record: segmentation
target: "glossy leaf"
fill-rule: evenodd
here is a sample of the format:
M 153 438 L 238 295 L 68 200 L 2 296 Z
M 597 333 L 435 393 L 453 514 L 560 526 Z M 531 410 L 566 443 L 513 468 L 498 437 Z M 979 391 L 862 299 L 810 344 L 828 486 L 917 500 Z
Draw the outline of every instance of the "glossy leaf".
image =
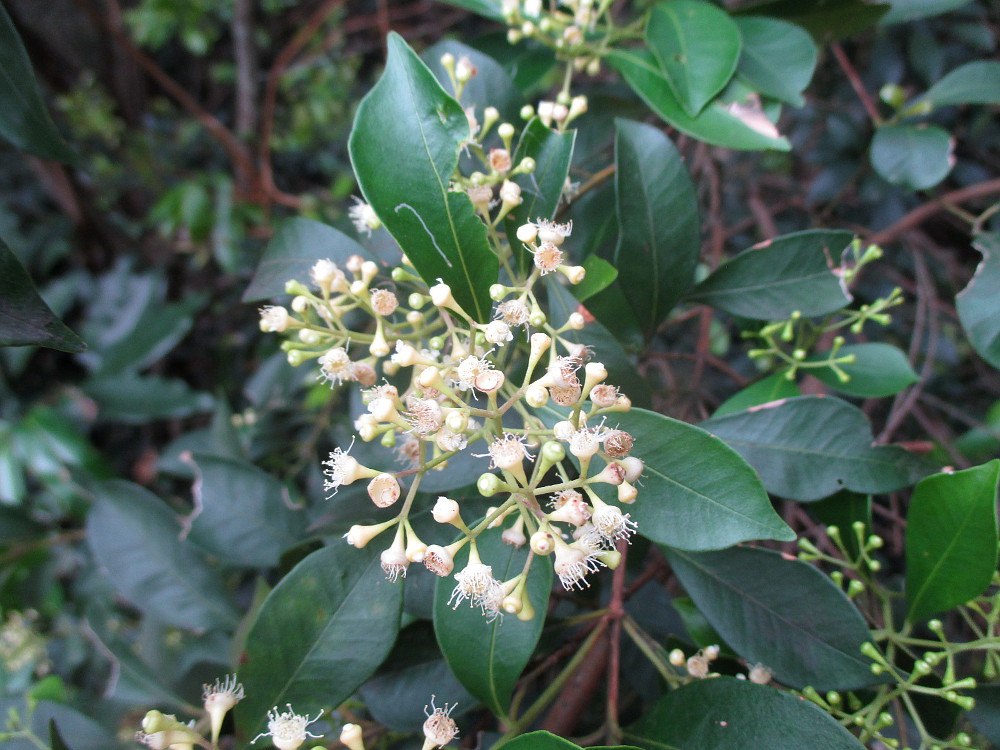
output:
M 437 80 L 397 33 L 388 38 L 389 56 L 385 72 L 359 106 L 349 144 L 350 155 L 363 195 L 426 282 L 433 284 L 438 277 L 450 286 L 454 297 L 470 316 L 481 322 L 489 320 L 492 307 L 488 289 L 497 280 L 499 263 L 487 240 L 486 228 L 466 194 L 449 190 L 451 178 L 458 163 L 460 146 L 469 136 L 469 124 L 461 105 L 445 93 Z
M 435 592 L 434 625 L 439 646 L 452 671 L 466 689 L 485 704 L 498 717 L 506 716 L 515 683 L 528 662 L 541 635 L 553 574 L 548 560 L 536 559 L 529 574 L 527 595 L 536 613 L 534 619 L 524 622 L 515 615 L 504 615 L 489 623 L 478 608 L 464 603 L 454 608 L 448 603 L 456 583 L 453 576 L 438 579 Z M 492 567 L 493 576 L 502 581 L 511 579 L 522 571 L 528 551 L 526 546 L 518 549 L 502 543 L 500 528 L 484 532 L 478 539 L 478 551 L 483 562 Z M 468 546 L 455 557 L 455 572 L 462 570 L 468 562 Z
M 801 94 L 811 81 L 817 60 L 817 48 L 808 32 L 796 25 L 773 18 L 747 16 L 734 19 L 743 40 L 742 49 L 737 69 L 737 77 L 759 93 L 800 108 L 805 102 Z
M 933 187 L 946 177 L 954 163 L 953 142 L 948 132 L 934 125 L 891 124 L 878 128 L 872 140 L 870 154 L 871 163 L 876 172 L 891 184 L 914 190 L 919 190 Z
M 997 568 L 998 544 L 997 509 L 997 487 L 1000 476 L 1000 460 L 995 459 L 987 464 L 962 471 L 931 475 L 918 483 L 912 496 L 907 518 L 906 545 L 906 593 L 908 604 L 907 617 L 912 623 L 949 609 L 976 597 L 989 585 Z
M 46 738 L 52 736 L 50 732 L 54 729 L 71 750 L 106 750 L 115 746 L 114 735 L 92 719 L 69 706 L 49 700 L 39 700 L 33 703 L 33 708 L 29 711 L 26 700 L 22 697 L 0 700 L 0 711 L 7 721 L 13 711 L 26 720 L 30 716 L 30 722 L 26 728 L 37 738 Z M 31 737 L 16 732 L 4 736 L 4 750 L 38 750 L 40 744 Z M 57 750 L 54 744 L 50 750 Z
M 972 0 L 890 0 L 891 9 L 880 19 L 879 25 L 883 26 L 914 21 L 946 13 L 968 4 Z
M 647 336 L 651 335 L 692 284 L 700 249 L 700 231 L 696 193 L 681 156 L 669 139 L 654 127 L 617 118 L 615 148 L 615 184 L 616 206 L 620 231 L 614 262 L 618 269 L 620 283 Z
M 589 255 L 581 264 L 586 271 L 586 278 L 580 283 L 569 288 L 576 299 L 583 302 L 607 289 L 618 277 L 618 269 L 610 263 L 597 255 Z
M 820 380 L 836 391 L 861 398 L 891 396 L 918 381 L 919 377 L 910 364 L 904 352 L 892 345 L 872 342 L 842 346 L 838 351 L 836 358 L 851 356 L 856 357 L 853 363 L 842 363 L 837 366 L 851 379 L 843 381 L 832 368 L 809 368 L 808 373 Z M 820 361 L 827 359 L 826 352 L 811 356 L 809 360 Z
M 461 102 L 463 107 L 474 107 L 477 119 L 482 124 L 483 110 L 489 106 L 496 107 L 504 121 L 517 122 L 524 99 L 505 69 L 497 61 L 480 51 L 454 40 L 444 40 L 425 50 L 420 56 L 446 92 L 454 94 L 449 77 L 440 61 L 443 54 L 451 54 L 456 61 L 466 57 L 476 68 L 478 73 L 464 85 Z
M 387 728 L 399 731 L 418 731 L 425 720 L 425 709 L 432 695 L 448 698 L 448 703 L 458 705 L 451 717 L 455 718 L 475 707 L 475 698 L 466 691 L 451 672 L 436 644 L 431 623 L 420 622 L 411 625 L 400 633 L 398 640 L 381 670 L 364 684 L 359 691 L 374 719 Z M 406 581 L 406 589 L 411 587 L 413 574 Z
M 727 677 L 697 681 L 660 697 L 638 723 L 626 729 L 624 739 L 646 750 L 746 750 L 751 747 L 772 750 L 863 750 L 860 742 L 829 715 L 810 702 L 773 688 Z
M 71 330 L 58 319 L 38 293 L 28 274 L 19 260 L 5 243 L 0 239 L 0 346 L 15 346 L 38 345 L 78 354 L 86 349 L 86 344 Z M 3 54 L 3 46 L 0 42 L 0 58 Z M 0 17 L 0 32 L 2 30 L 2 17 Z M 0 16 L 4 11 L 0 6 Z
M 73 153 L 63 140 L 50 117 L 38 88 L 26 50 L 5 8 L 0 4 L 0 99 L 3 103 L 0 113 L 0 136 L 21 150 L 42 158 L 68 163 L 74 160 Z
M 841 590 L 824 574 L 813 566 L 769 550 L 747 547 L 734 547 L 723 551 L 694 553 L 664 549 L 670 564 L 690 597 L 729 646 L 750 663 L 760 663 L 770 670 L 778 682 L 794 687 L 810 685 L 821 691 L 855 689 L 879 682 L 870 669 L 871 660 L 861 654 L 860 647 L 871 638 L 862 615 Z
M 935 83 L 920 99 L 929 101 L 935 106 L 970 104 L 1000 104 L 1000 61 L 976 61 L 961 66 L 951 71 Z
M 984 256 L 967 287 L 956 296 L 956 306 L 960 321 L 977 353 L 995 367 L 1000 368 L 1000 296 L 995 291 L 1000 288 L 1000 233 L 979 234 L 972 245 Z
M 196 311 L 204 305 L 206 297 L 202 295 L 190 295 L 181 302 L 165 304 L 155 298 L 150 298 L 149 303 L 137 318 L 133 326 L 100 352 L 93 350 L 87 355 L 92 364 L 94 377 L 105 377 L 129 371 L 133 372 L 144 369 L 163 357 L 185 336 L 192 327 Z
M 859 556 L 861 551 L 857 532 L 853 529 L 853 525 L 860 522 L 864 526 L 860 541 L 866 540 L 872 532 L 872 496 L 843 490 L 832 495 L 810 504 L 809 509 L 825 526 L 837 526 L 841 531 L 841 537 L 849 553 L 855 557 Z
M 239 566 L 267 568 L 277 566 L 283 552 L 301 541 L 305 525 L 304 512 L 291 509 L 287 490 L 277 479 L 247 462 L 196 454 L 191 462 L 197 472 L 193 492 L 195 508 L 189 521 L 190 539 L 224 563 Z
M 580 746 L 547 731 L 533 731 L 519 736 L 501 745 L 504 750 L 580 750 Z M 592 750 L 639 750 L 630 745 L 616 745 L 614 746 L 590 746 Z
M 150 617 L 169 625 L 198 631 L 234 627 L 239 618 L 219 577 L 196 550 L 179 539 L 181 528 L 179 520 L 162 501 L 140 486 L 124 481 L 113 481 L 99 484 L 95 491 L 95 502 L 87 520 L 87 539 L 93 555 L 117 590 Z
M 519 175 L 513 179 L 521 188 L 522 203 L 509 212 L 506 222 L 508 236 L 514 239 L 512 249 L 523 269 L 531 268 L 531 255 L 515 238 L 516 228 L 529 221 L 554 218 L 556 213 L 569 171 L 575 144 L 576 131 L 558 133 L 545 126 L 539 118 L 533 118 L 522 131 L 513 158 L 513 164 L 518 164 L 526 157 L 532 157 L 536 163 L 535 171 L 528 175 Z
M 890 3 L 875 3 L 868 0 L 813 0 L 807 3 L 800 0 L 764 0 L 766 1 L 742 7 L 740 13 L 777 17 L 795 24 L 804 28 L 817 39 L 838 38 L 847 37 L 874 26 L 891 10 Z
M 183 380 L 125 373 L 90 379 L 84 384 L 83 391 L 97 402 L 100 420 L 130 423 L 141 423 L 153 419 L 188 416 L 192 414 L 212 410 L 214 402 L 210 394 L 193 391 Z
M 982 685 L 971 692 L 977 704 L 967 715 L 971 724 L 991 742 L 996 746 L 1000 746 L 1000 684 L 995 684 Z
M 265 600 L 249 633 L 239 675 L 248 695 L 236 708 L 236 723 L 248 741 L 264 730 L 267 710 L 290 702 L 300 714 L 314 714 L 325 706 L 339 705 L 376 671 L 392 647 L 398 632 L 403 596 L 403 583 L 387 581 L 380 565 L 379 552 L 373 549 L 358 550 L 341 541 L 311 553 L 283 578 Z
M 692 301 L 704 303 L 732 314 L 759 320 L 785 320 L 797 311 L 806 317 L 824 315 L 842 308 L 852 300 L 833 269 L 839 265 L 841 254 L 853 239 L 853 234 L 845 231 L 810 230 L 786 235 L 750 248 L 720 267 L 691 291 L 687 298 Z
M 766 377 L 759 381 L 754 383 L 735 394 L 720 405 L 713 414 L 713 418 L 720 417 L 742 411 L 749 408 L 776 401 L 800 396 L 801 392 L 795 382 L 787 378 L 784 373 L 779 372 Z
M 928 472 L 923 463 L 899 446 L 874 446 L 870 425 L 861 410 L 837 398 L 806 396 L 771 403 L 700 423 L 702 428 L 719 437 L 746 459 L 757 472 L 768 492 L 790 499 L 804 501 L 817 500 L 845 488 L 862 493 L 885 493 L 909 486 Z
M 293 279 L 305 284 L 310 284 L 310 270 L 317 260 L 330 259 L 342 267 L 351 255 L 369 256 L 368 252 L 354 240 L 335 228 L 314 220 L 302 218 L 291 218 L 281 223 L 265 249 L 252 280 L 242 297 L 244 302 L 252 302 L 286 294 L 285 289 L 286 282 Z
M 489 19 L 496 21 L 503 21 L 502 4 L 499 0 L 444 0 L 449 4 L 472 12 Z
M 606 59 L 622 76 L 635 93 L 663 120 L 680 131 L 709 144 L 743 150 L 771 150 L 787 151 L 791 148 L 787 139 L 746 123 L 718 100 L 708 104 L 695 118 L 689 115 L 678 100 L 651 53 L 640 50 L 635 51 L 615 50 Z
M 734 451 L 717 438 L 692 425 L 641 409 L 615 415 L 614 423 L 635 437 L 634 454 L 646 462 L 638 501 L 627 509 L 637 522 L 640 534 L 659 543 L 686 550 L 718 549 L 752 539 L 793 540 L 795 535 L 776 514 L 764 489 L 751 467 Z
M 645 32 L 647 45 L 654 54 L 675 96 L 689 116 L 694 117 L 726 86 L 735 71 L 740 56 L 741 42 L 740 30 L 726 12 L 711 4 L 697 0 L 674 0 L 656 4 L 649 16 Z

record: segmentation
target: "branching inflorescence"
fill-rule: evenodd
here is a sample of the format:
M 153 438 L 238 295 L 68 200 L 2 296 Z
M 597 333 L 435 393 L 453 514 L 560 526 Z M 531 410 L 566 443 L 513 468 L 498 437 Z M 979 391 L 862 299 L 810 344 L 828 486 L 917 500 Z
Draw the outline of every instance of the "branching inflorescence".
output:
M 520 187 L 509 178 L 535 170 L 531 157 L 514 166 L 510 155 L 515 126 L 502 122 L 495 130 L 503 147 L 487 149 L 482 145 L 500 118 L 496 108 L 486 107 L 481 126 L 472 107 L 467 112 L 471 130 L 467 149 L 482 162 L 482 171 L 453 175 L 450 190 L 466 194 L 484 223 L 501 267 L 501 281 L 489 289 L 495 305 L 491 321 L 479 323 L 462 308 L 445 282 L 426 284 L 406 257 L 386 275 L 378 263 L 354 255 L 341 266 L 324 259 L 312 266 L 310 284 L 288 281 L 291 307 L 267 307 L 261 310 L 261 330 L 287 335 L 283 347 L 292 366 L 316 360 L 320 378 L 333 386 L 357 382 L 367 409 L 354 423 L 359 439 L 394 448 L 396 466 L 388 472 L 362 465 L 343 448 L 335 449 L 324 463 L 325 487 L 331 497 L 342 486 L 366 479 L 372 503 L 385 509 L 404 499 L 396 517 L 376 525 L 351 527 L 345 539 L 359 549 L 395 526 L 394 539 L 382 554 L 382 567 L 390 581 L 405 576 L 410 563 L 420 562 L 439 576 L 455 575 L 454 606 L 467 601 L 491 619 L 507 612 L 528 620 L 535 615 L 524 588 L 535 557 L 552 556 L 555 572 L 567 590 L 587 586 L 586 576 L 603 566 L 616 567 L 621 559 L 615 544 L 630 537 L 637 526 L 627 513 L 598 496 L 599 485 L 615 486 L 618 503 L 634 503 L 643 463 L 631 455 L 633 436 L 612 426 L 615 414 L 631 409 L 631 401 L 609 382 L 606 366 L 593 360 L 590 349 L 567 336 L 587 325 L 583 312 L 576 311 L 557 328 L 542 310 L 542 278 L 550 275 L 578 285 L 586 271 L 571 262 L 564 246 L 573 226 L 541 217 L 518 226 L 515 239 L 505 235 L 502 220 L 521 202 Z M 441 496 L 433 510 L 435 521 L 456 527 L 462 536 L 449 546 L 427 545 L 416 535 L 409 518 L 424 474 L 443 467 L 461 452 L 480 457 L 489 469 L 477 478 L 480 495 L 501 500 L 479 523 L 467 526 L 457 500 Z M 491 566 L 480 559 L 476 540 L 486 529 L 500 526 L 505 543 L 531 547 L 523 570 L 507 581 L 496 580 Z M 442 59 L 457 96 L 476 69 L 466 60 Z M 379 227 L 373 208 L 360 202 L 350 212 L 361 233 Z M 468 564 L 455 573 L 454 556 L 468 544 Z M 575 115 L 587 109 L 583 99 L 575 103 Z M 570 118 L 568 109 L 557 125 L 564 128 Z

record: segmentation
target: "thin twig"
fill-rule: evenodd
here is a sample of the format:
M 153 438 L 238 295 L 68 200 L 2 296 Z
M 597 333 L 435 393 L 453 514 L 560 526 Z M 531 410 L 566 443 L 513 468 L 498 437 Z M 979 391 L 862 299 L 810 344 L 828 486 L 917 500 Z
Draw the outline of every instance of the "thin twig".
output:
M 949 192 L 922 205 L 908 213 L 888 227 L 868 236 L 868 242 L 872 244 L 885 245 L 895 240 L 908 231 L 915 228 L 932 216 L 944 210 L 946 204 L 954 205 L 964 203 L 975 199 L 1000 193 L 1000 178 L 998 178 Z
M 877 125 L 881 124 L 882 120 L 872 99 L 865 88 L 856 70 L 839 43 L 835 41 L 830 44 L 830 49 L 865 109 L 872 122 Z

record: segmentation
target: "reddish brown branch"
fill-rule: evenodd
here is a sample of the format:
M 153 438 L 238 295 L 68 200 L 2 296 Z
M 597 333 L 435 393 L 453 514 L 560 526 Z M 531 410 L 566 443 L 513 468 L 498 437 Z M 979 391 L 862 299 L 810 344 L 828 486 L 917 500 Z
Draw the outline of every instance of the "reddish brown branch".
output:
M 884 245 L 895 240 L 904 233 L 916 227 L 935 214 L 945 209 L 945 205 L 954 205 L 964 203 L 975 199 L 992 195 L 1000 194 L 1000 178 L 998 178 L 949 192 L 918 207 L 910 212 L 888 227 L 869 236 L 868 241 L 873 244 Z
M 831 42 L 830 47 L 831 51 L 850 83 L 873 123 L 877 124 L 881 123 L 881 118 L 873 101 L 864 86 L 856 70 L 838 42 Z
M 294 58 L 305 46 L 330 15 L 345 0 L 327 0 L 322 3 L 278 54 L 267 77 L 262 108 L 260 139 L 258 145 L 258 160 L 262 187 L 267 195 L 286 205 L 296 205 L 300 202 L 294 197 L 281 192 L 276 187 L 273 180 L 273 169 L 271 163 L 271 147 L 278 86 L 281 77 Z
M 90 0 L 75 0 L 85 12 L 101 29 L 107 32 L 124 51 L 165 91 L 173 98 L 192 116 L 222 145 L 233 164 L 238 182 L 248 192 L 252 194 L 258 185 L 257 173 L 252 160 L 243 143 L 219 120 L 204 108 L 176 81 L 168 74 L 150 57 L 139 49 L 118 26 L 114 25 L 99 11 L 93 5 Z

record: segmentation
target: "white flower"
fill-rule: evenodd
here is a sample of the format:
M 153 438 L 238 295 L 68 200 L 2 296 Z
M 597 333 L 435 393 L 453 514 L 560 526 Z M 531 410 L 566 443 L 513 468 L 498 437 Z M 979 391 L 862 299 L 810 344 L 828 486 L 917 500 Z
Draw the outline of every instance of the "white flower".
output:
M 491 459 L 490 468 L 511 469 L 521 464 L 525 458 L 533 460 L 532 456 L 528 453 L 524 436 L 520 436 L 510 433 L 505 433 L 503 437 L 496 440 L 489 446 L 488 453 Z
M 556 539 L 554 571 L 559 578 L 561 583 L 566 590 L 581 589 L 590 585 L 586 580 L 587 574 L 597 571 L 603 563 L 598 559 L 592 546 L 585 541 L 582 546 L 579 542 L 569 545 Z
M 628 540 L 637 528 L 637 524 L 631 520 L 629 514 L 623 514 L 620 508 L 597 501 L 591 520 L 593 527 L 593 535 L 596 542 L 603 546 L 613 547 L 616 541 L 620 539 Z
M 221 679 L 217 679 L 213 685 L 203 684 L 203 697 L 204 707 L 210 718 L 211 724 L 213 743 L 217 743 L 223 720 L 226 714 L 240 701 L 245 697 L 244 688 L 236 679 L 236 675 L 228 675 Z
M 429 750 L 434 747 L 442 747 L 458 737 L 458 730 L 456 722 L 449 717 L 457 704 L 453 704 L 450 706 L 446 703 L 443 708 L 436 708 L 433 701 L 435 696 L 432 696 L 430 707 L 433 711 L 429 713 L 426 705 L 424 709 L 427 718 L 423 726 L 425 738 L 424 750 Z
M 251 743 L 255 742 L 262 737 L 270 737 L 273 744 L 277 750 L 296 750 L 304 743 L 307 738 L 317 738 L 321 735 L 315 735 L 308 731 L 308 726 L 318 720 L 322 712 L 314 719 L 295 713 L 290 704 L 286 704 L 289 710 L 279 713 L 276 706 L 268 712 L 268 731 L 257 736 Z
M 409 560 L 405 552 L 405 549 L 394 544 L 381 553 L 381 567 L 388 580 L 396 582 L 400 576 L 406 577 Z
M 534 265 L 541 273 L 541 275 L 545 275 L 554 271 L 563 264 L 564 258 L 564 254 L 555 243 L 549 242 L 543 242 L 538 248 L 532 251 L 534 258 Z
M 477 378 L 483 373 L 493 369 L 492 363 L 484 357 L 478 357 L 471 355 L 464 358 L 459 364 L 455 371 L 457 385 L 460 390 L 468 390 L 474 387 Z
M 510 326 L 519 326 L 527 323 L 531 312 L 525 303 L 518 300 L 508 300 L 498 305 L 496 312 L 496 317 L 503 320 Z
M 359 475 L 360 463 L 339 447 L 330 453 L 328 459 L 323 462 L 325 478 L 324 490 L 328 492 L 332 489 L 335 495 L 340 486 L 352 483 Z
M 370 237 L 372 231 L 381 227 L 382 223 L 371 206 L 365 202 L 355 197 L 355 205 L 349 209 L 348 214 L 358 233 L 363 233 Z
M 336 347 L 327 351 L 319 357 L 320 371 L 320 379 L 329 382 L 331 386 L 340 384 L 346 381 L 351 381 L 355 379 L 354 364 L 343 347 Z
M 564 241 L 572 232 L 572 221 L 563 224 L 540 218 L 533 224 L 537 229 L 538 239 L 542 242 L 550 242 L 556 245 L 561 245 Z
M 422 399 L 411 396 L 407 398 L 408 414 L 408 421 L 414 433 L 421 436 L 427 436 L 435 433 L 440 430 L 443 425 L 443 415 L 440 404 L 435 399 Z
M 282 306 L 267 306 L 260 309 L 260 321 L 259 325 L 262 332 L 281 332 L 286 331 L 290 317 L 287 309 Z
M 504 346 L 506 342 L 513 340 L 513 335 L 508 324 L 502 320 L 494 320 L 487 325 L 484 332 L 485 339 L 492 344 L 500 346 Z
M 448 602 L 455 608 L 468 598 L 471 606 L 479 606 L 484 616 L 488 617 L 491 622 L 499 613 L 499 606 L 504 596 L 503 584 L 492 576 L 492 567 L 479 562 L 470 562 L 464 569 L 455 575 L 457 583 Z

